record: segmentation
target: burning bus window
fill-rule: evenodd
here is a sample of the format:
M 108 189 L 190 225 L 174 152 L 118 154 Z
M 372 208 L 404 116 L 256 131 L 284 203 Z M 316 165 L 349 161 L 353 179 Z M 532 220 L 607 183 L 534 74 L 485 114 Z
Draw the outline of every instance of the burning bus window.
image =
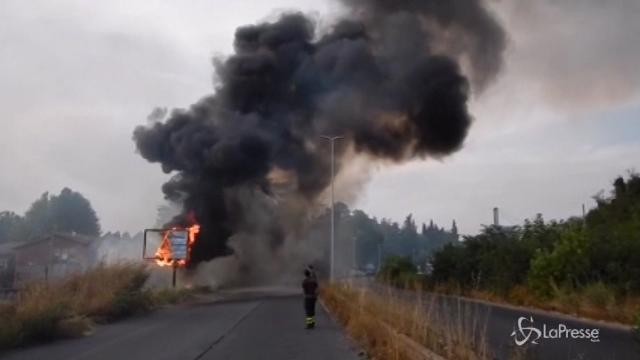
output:
M 163 230 L 157 229 L 159 230 L 148 229 L 150 230 L 145 231 L 144 238 L 143 254 L 143 258 L 149 260 L 154 259 L 156 251 L 160 246 L 162 242 L 163 238 Z

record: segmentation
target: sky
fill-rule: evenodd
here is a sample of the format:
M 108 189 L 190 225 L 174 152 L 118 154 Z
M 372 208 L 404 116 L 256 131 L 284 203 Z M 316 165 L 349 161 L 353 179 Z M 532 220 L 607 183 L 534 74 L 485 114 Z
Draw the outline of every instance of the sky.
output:
M 99 215 L 103 229 L 136 232 L 155 224 L 156 208 L 163 203 L 161 185 L 168 177 L 157 164 L 149 164 L 136 153 L 131 133 L 156 106 L 185 108 L 213 90 L 212 57 L 231 53 L 235 27 L 275 18 L 281 12 L 294 9 L 313 14 L 320 26 L 328 26 L 342 11 L 332 0 L 222 1 L 217 0 L 165 1 L 136 0 L 99 2 L 63 0 L 3 0 L 0 5 L 0 209 L 23 213 L 42 192 L 58 193 L 65 186 L 85 194 Z M 592 196 L 602 190 L 608 191 L 615 177 L 640 168 L 640 44 L 640 2 L 633 0 L 541 0 L 535 1 L 502 0 L 489 2 L 509 37 L 504 69 L 494 83 L 480 93 L 474 93 L 469 107 L 475 121 L 462 150 L 446 158 L 415 161 L 401 165 L 375 165 L 370 171 L 369 180 L 355 199 L 336 188 L 337 200 L 350 198 L 351 204 L 377 217 L 401 221 L 410 212 L 419 223 L 432 219 L 447 228 L 455 218 L 462 233 L 471 234 L 492 221 L 492 207 L 499 207 L 504 224 L 516 224 L 540 212 L 548 219 L 580 215 L 582 204 L 593 208 Z

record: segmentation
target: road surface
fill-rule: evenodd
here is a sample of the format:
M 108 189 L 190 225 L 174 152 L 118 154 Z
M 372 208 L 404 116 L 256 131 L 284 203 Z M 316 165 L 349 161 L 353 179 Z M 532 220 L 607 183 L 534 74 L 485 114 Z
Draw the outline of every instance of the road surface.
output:
M 421 299 L 412 291 L 393 289 L 378 283 L 366 282 L 366 286 L 380 293 L 393 293 L 408 301 L 419 302 L 429 311 L 432 321 L 442 324 L 448 324 L 465 332 L 472 338 L 479 339 L 486 344 L 493 359 L 504 360 L 516 358 L 523 358 L 529 360 L 640 360 L 640 343 L 630 327 L 593 321 L 547 311 L 497 304 L 469 299 L 425 293 L 420 293 Z M 599 342 L 592 342 L 587 339 L 551 339 L 539 338 L 536 345 L 530 342 L 518 347 L 512 334 L 517 328 L 517 322 L 520 317 L 532 318 L 534 322 L 524 321 L 526 327 L 532 326 L 541 330 L 545 324 L 547 329 L 557 328 L 560 323 L 571 329 L 599 329 Z M 525 339 L 521 334 L 517 334 L 520 340 Z M 530 331 L 525 329 L 525 336 Z M 530 340 L 536 337 L 532 334 Z
M 78 339 L 65 340 L 0 355 L 3 360 L 123 360 L 132 359 L 175 360 L 212 360 L 317 359 L 358 360 L 357 350 L 346 338 L 339 326 L 334 323 L 318 305 L 318 327 L 313 330 L 304 330 L 304 315 L 300 295 L 279 295 L 245 292 L 214 302 L 176 306 L 148 315 L 98 327 L 93 335 Z

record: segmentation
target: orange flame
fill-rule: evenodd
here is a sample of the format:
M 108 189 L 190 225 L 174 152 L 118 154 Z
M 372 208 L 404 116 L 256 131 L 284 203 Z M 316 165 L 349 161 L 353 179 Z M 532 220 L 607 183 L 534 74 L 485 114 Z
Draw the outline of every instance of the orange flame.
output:
M 200 231 L 200 226 L 196 224 L 188 228 L 174 228 L 164 231 L 163 239 L 155 254 L 155 258 L 156 264 L 162 267 L 167 266 L 186 267 L 190 259 L 193 245 L 197 242 L 197 235 Z M 188 231 L 187 255 L 187 259 L 174 260 L 171 239 L 172 234 L 178 231 Z

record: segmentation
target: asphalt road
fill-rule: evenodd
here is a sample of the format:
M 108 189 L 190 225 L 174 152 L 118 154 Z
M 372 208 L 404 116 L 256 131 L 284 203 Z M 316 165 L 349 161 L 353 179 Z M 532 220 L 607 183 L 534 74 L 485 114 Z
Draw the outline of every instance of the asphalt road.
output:
M 508 359 L 519 353 L 526 354 L 526 359 L 589 360 L 640 360 L 640 344 L 636 340 L 632 331 L 623 327 L 588 321 L 573 317 L 548 312 L 503 306 L 464 299 L 440 297 L 437 301 L 441 303 L 441 307 L 449 308 L 451 313 L 458 314 L 473 319 L 480 319 L 477 323 L 482 335 L 495 359 Z M 598 341 L 593 343 L 590 339 L 556 338 L 546 338 L 542 337 L 536 340 L 537 344 L 530 342 L 537 336 L 533 332 L 527 342 L 521 346 L 516 345 L 515 339 L 524 340 L 530 331 L 525 329 L 520 334 L 517 323 L 520 317 L 526 317 L 522 324 L 527 327 L 534 327 L 542 331 L 544 326 L 548 329 L 556 329 L 562 324 L 570 329 L 598 329 Z M 515 330 L 516 334 L 512 336 Z
M 244 292 L 213 302 L 178 306 L 153 313 L 148 315 L 98 327 L 93 335 L 78 339 L 65 340 L 0 355 L 3 360 L 113 360 L 142 359 L 165 360 L 197 360 L 306 359 L 320 359 L 353 360 L 358 359 L 357 351 L 345 337 L 340 327 L 335 324 L 318 305 L 318 327 L 313 330 L 305 330 L 301 296 L 264 294 L 259 292 Z
M 417 297 L 415 292 L 393 289 L 377 284 L 371 284 L 367 285 L 379 292 L 392 292 L 408 301 L 421 301 L 421 306 L 426 307 L 431 315 L 431 321 L 461 329 L 470 337 L 486 343 L 492 358 L 502 360 L 512 359 L 543 360 L 640 360 L 640 343 L 630 327 L 588 320 L 541 310 L 495 304 L 468 299 L 424 293 Z M 561 323 L 571 329 L 599 329 L 599 342 L 592 342 L 588 339 L 555 339 L 540 337 L 535 345 L 530 342 L 536 337 L 533 332 L 529 341 L 518 347 L 512 334 L 517 328 L 517 322 L 520 317 L 533 318 L 533 323 L 524 320 L 523 325 L 527 327 L 532 326 L 542 331 L 544 325 L 548 329 L 557 328 Z M 518 339 L 524 340 L 523 333 L 518 333 Z M 525 329 L 524 336 L 530 331 Z

